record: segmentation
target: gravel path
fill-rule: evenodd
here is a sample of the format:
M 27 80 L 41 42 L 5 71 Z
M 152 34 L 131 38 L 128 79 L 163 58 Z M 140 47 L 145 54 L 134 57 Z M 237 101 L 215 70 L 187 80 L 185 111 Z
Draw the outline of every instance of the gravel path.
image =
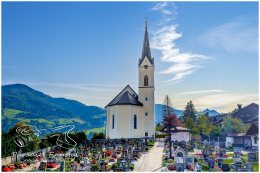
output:
M 134 172 L 145 172 L 150 171 L 148 172 L 157 171 L 161 171 L 161 168 L 163 152 L 164 142 L 155 142 L 155 143 L 152 149 L 147 153 L 142 155 L 135 164 Z

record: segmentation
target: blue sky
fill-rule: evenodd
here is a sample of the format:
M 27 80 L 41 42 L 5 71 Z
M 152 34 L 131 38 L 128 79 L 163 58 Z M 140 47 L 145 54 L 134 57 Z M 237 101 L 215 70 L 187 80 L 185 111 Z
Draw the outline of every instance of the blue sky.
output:
M 237 103 L 246 105 L 252 102 L 258 103 L 258 2 L 148 2 L 79 2 L 75 3 L 63 2 L 2 2 L 2 84 L 23 83 L 55 97 L 63 97 L 77 100 L 89 105 L 105 106 L 125 85 L 130 84 L 137 92 L 137 64 L 141 53 L 144 30 L 144 20 L 147 15 L 150 41 L 156 69 L 155 75 L 156 93 L 155 91 L 156 103 L 162 103 L 166 93 L 171 97 L 174 107 L 183 109 L 188 101 L 192 99 L 198 111 L 208 107 L 223 112 L 233 111 Z

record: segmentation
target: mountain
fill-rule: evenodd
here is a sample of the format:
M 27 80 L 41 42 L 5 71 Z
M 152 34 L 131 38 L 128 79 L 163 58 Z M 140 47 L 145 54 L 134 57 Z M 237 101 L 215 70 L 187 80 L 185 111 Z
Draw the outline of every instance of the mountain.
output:
M 15 124 L 20 121 L 24 121 L 31 126 L 35 126 L 40 129 L 50 129 L 62 125 L 75 125 L 75 130 L 85 130 L 93 128 L 103 127 L 105 125 L 106 115 L 106 110 L 102 108 L 95 106 L 88 106 L 81 103 L 77 101 L 63 98 L 54 98 L 39 91 L 33 89 L 26 85 L 22 84 L 14 84 L 2 86 L 2 130 L 6 132 Z
M 214 110 L 206 109 L 205 110 L 199 113 L 200 114 L 204 115 L 207 114 L 210 116 L 213 116 L 221 114 L 220 113 Z
M 162 109 L 163 105 L 161 104 L 155 104 L 155 122 L 156 124 L 162 122 Z M 177 117 L 179 117 L 183 115 L 183 111 L 182 110 L 174 109 L 173 107 L 174 113 L 175 113 Z

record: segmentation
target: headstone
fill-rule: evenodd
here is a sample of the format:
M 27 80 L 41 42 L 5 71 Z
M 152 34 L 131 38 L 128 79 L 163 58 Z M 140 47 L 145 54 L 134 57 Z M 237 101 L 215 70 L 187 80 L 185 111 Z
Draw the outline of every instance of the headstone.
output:
M 257 158 L 256 153 L 248 153 L 248 162 L 256 162 L 257 160 Z
M 186 164 L 194 164 L 194 157 L 192 156 L 186 156 L 185 161 Z
M 245 165 L 248 172 L 253 172 L 254 171 L 253 166 L 253 164 L 249 162 L 248 161 Z

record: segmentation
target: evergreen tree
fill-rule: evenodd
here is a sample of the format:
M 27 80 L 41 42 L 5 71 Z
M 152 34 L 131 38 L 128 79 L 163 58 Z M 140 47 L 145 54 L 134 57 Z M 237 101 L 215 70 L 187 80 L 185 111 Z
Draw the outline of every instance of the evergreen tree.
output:
M 193 119 L 191 120 L 195 122 L 197 118 L 196 115 L 196 110 L 192 102 L 193 101 L 189 101 L 186 106 L 184 112 L 184 120 L 188 118 L 189 118 Z

